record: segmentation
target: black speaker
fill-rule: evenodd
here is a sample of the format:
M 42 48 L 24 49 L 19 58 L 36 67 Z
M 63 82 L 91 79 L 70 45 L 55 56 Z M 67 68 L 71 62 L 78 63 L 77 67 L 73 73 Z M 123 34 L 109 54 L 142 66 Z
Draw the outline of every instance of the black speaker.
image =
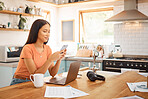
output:
M 92 71 L 88 71 L 87 74 L 87 76 L 90 81 L 101 80 L 101 81 L 105 81 L 105 77 L 101 75 L 96 74 L 93 72 Z

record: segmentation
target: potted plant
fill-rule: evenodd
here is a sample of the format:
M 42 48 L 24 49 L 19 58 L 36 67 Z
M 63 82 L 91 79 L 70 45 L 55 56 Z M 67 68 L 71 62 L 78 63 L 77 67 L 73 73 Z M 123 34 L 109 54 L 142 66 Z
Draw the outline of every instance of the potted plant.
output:
M 31 12 L 33 8 L 32 8 L 27 5 L 26 6 L 25 13 L 27 13 L 31 14 Z
M 20 18 L 19 23 L 18 25 L 19 29 L 24 29 L 25 25 L 27 19 L 22 17 L 22 14 L 20 14 Z
M 2 8 L 5 8 L 5 6 L 3 2 L 1 0 L 0 2 L 0 11 L 4 9 Z

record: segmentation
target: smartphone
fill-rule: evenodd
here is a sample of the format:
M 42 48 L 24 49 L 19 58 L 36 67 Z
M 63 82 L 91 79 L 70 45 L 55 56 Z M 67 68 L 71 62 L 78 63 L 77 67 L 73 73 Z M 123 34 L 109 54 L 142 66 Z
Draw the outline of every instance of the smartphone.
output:
M 69 46 L 67 45 L 63 45 L 61 49 L 60 50 L 60 51 L 65 49 Z

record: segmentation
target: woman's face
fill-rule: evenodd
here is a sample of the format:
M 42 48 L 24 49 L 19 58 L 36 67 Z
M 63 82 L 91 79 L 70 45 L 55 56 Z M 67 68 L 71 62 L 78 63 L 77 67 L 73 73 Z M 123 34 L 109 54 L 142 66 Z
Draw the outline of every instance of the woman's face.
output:
M 50 34 L 50 25 L 48 24 L 44 24 L 46 25 L 42 26 L 42 28 L 40 28 L 38 35 L 38 40 L 40 40 L 42 42 L 47 42 L 49 38 Z

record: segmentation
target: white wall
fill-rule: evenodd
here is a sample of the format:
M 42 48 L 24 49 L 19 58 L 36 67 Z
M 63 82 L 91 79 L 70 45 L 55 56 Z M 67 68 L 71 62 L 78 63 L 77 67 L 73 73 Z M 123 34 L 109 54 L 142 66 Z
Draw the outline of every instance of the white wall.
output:
M 4 2 L 6 7 L 8 8 L 12 7 L 11 8 L 22 6 L 25 8 L 26 7 L 25 4 L 26 4 L 32 7 L 33 7 L 35 4 L 37 8 L 41 7 L 42 8 L 50 11 L 51 19 L 50 21 L 51 25 L 51 35 L 49 39 L 48 45 L 50 45 L 53 51 L 53 52 L 59 50 L 60 48 L 63 44 L 67 44 L 69 45 L 68 49 L 67 54 L 76 54 L 77 46 L 79 31 L 79 10 L 88 9 L 95 9 L 101 6 L 105 6 L 109 5 L 108 3 L 104 4 L 101 4 L 101 5 L 97 3 L 93 4 L 79 4 L 76 6 L 69 7 L 65 7 L 59 8 L 53 7 L 46 3 L 37 3 L 24 0 L 0 0 Z M 28 32 L 12 31 L 0 31 L 0 45 L 24 45 L 24 44 L 26 41 L 28 36 Z M 75 20 L 75 42 L 61 42 L 61 20 L 70 20 L 73 19 Z M 19 16 L 13 15 L 4 14 L 0 14 L 0 19 L 2 19 L 4 20 L 0 20 L 0 23 L 7 25 L 8 21 L 9 22 L 13 23 L 17 21 L 18 24 L 19 20 Z M 27 17 L 28 19 L 29 27 L 30 27 L 32 23 L 35 19 L 40 18 L 41 17 Z
M 49 20 L 49 17 L 45 20 L 50 21 L 51 27 L 51 36 L 48 44 L 51 45 L 52 48 L 54 44 L 55 45 L 56 45 L 58 40 L 57 39 L 57 21 L 58 17 L 57 12 L 57 8 L 55 7 L 53 7 L 46 3 L 37 3 L 24 0 L 0 0 L 5 3 L 6 9 L 13 8 L 18 8 L 19 6 L 23 6 L 25 10 L 26 5 L 25 7 L 25 3 L 26 4 L 31 7 L 35 6 L 34 5 L 38 8 L 41 8 L 45 10 L 49 10 L 51 16 L 50 16 L 52 20 Z M 0 45 L 22 45 L 22 47 L 25 43 L 27 39 L 29 32 L 27 31 L 28 32 L 20 31 L 4 31 L 0 30 Z M 16 22 L 18 25 L 19 20 L 19 16 L 17 15 L 1 14 L 0 12 L 0 24 L 5 24 L 6 26 L 8 22 L 11 22 L 12 26 L 14 25 L 12 24 Z M 34 20 L 39 19 L 44 17 L 39 17 L 35 16 L 33 17 L 27 17 L 27 24 L 28 24 L 30 28 Z
M 0 0 L 4 2 L 7 7 L 11 6 L 14 7 L 18 7 L 21 5 L 25 7 L 25 4 L 27 4 L 31 6 L 35 5 L 42 8 L 50 11 L 51 13 L 51 22 L 50 20 L 51 26 L 51 36 L 48 44 L 50 45 L 53 50 L 53 52 L 59 50 L 60 48 L 63 44 L 67 44 L 69 45 L 68 49 L 67 54 L 71 54 L 75 55 L 76 53 L 77 47 L 77 43 L 79 39 L 78 37 L 79 33 L 79 10 L 95 9 L 111 5 L 110 3 L 101 4 L 97 3 L 93 4 L 79 4 L 75 6 L 65 7 L 59 8 L 53 7 L 48 4 L 44 3 L 39 3 L 31 2 L 24 0 Z M 133 24 L 128 25 L 120 24 L 116 24 L 115 27 L 115 43 L 121 44 L 122 50 L 123 50 L 123 54 L 127 54 L 148 55 L 148 42 L 148 32 L 147 34 L 148 28 L 148 23 L 142 23 L 137 25 Z M 0 31 L 0 45 L 23 45 L 26 41 L 28 36 L 28 32 L 10 31 Z M 61 21 L 64 20 L 70 20 L 73 19 L 75 20 L 75 42 L 61 42 Z M 7 24 L 8 21 L 19 21 L 15 18 L 19 16 L 4 14 L 0 14 L 0 23 L 5 24 Z M 146 4 L 139 4 L 139 10 L 145 14 L 147 14 L 148 16 L 148 3 L 144 3 Z M 115 14 L 123 10 L 123 6 L 115 6 L 114 13 L 115 11 Z M 29 18 L 30 26 L 36 17 L 29 17 L 28 20 Z
M 112 4 L 110 3 L 97 3 L 93 4 L 79 4 L 74 6 L 66 7 L 59 8 L 58 14 L 59 16 L 58 24 L 59 30 L 59 45 L 66 44 L 68 44 L 69 45 L 67 49 L 67 54 L 70 54 L 75 55 L 77 50 L 77 44 L 79 41 L 79 11 L 82 10 L 96 9 L 109 6 Z M 61 21 L 64 20 L 75 20 L 75 42 L 61 42 Z
M 123 24 L 115 24 L 114 31 L 114 40 L 116 44 L 120 44 L 121 45 L 123 54 L 132 55 L 148 55 L 148 23 L 137 23 L 139 24 L 135 23 L 125 24 L 121 23 Z M 140 3 L 138 6 L 138 10 L 142 12 L 143 13 L 148 16 L 148 3 Z M 116 6 L 114 10 L 115 14 L 116 14 L 123 10 L 124 9 L 123 6 Z
M 123 54 L 134 55 L 148 55 L 148 23 L 141 23 L 137 24 L 115 24 L 114 29 L 114 43 L 117 44 L 121 44 L 122 49 L 123 53 Z M 59 8 L 59 19 L 58 24 L 61 24 L 61 20 L 69 20 L 74 19 L 75 21 L 75 38 L 76 42 L 72 43 L 69 42 L 70 50 L 74 50 L 71 52 L 76 52 L 76 46 L 78 41 L 79 27 L 79 10 L 94 9 L 110 5 L 110 3 L 106 3 L 105 5 L 97 4 L 97 3 L 95 4 L 88 4 L 90 5 L 85 4 L 77 5 L 78 6 L 67 7 Z M 142 3 L 138 4 L 138 9 L 143 13 L 148 16 L 148 3 Z M 115 6 L 114 9 L 114 13 L 116 14 L 124 10 L 123 5 L 121 6 Z M 60 34 L 61 27 L 59 26 L 60 27 L 59 32 Z M 60 41 L 60 38 L 59 39 Z

